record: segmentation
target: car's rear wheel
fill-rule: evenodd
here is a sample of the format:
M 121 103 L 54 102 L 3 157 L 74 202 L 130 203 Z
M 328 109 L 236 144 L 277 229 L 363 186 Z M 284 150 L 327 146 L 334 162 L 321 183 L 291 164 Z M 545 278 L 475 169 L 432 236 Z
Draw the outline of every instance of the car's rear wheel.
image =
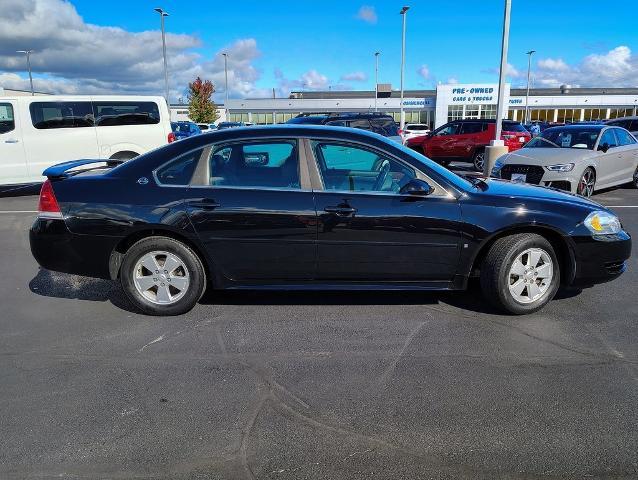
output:
M 635 188 L 638 188 L 638 167 L 637 167 L 633 175 L 633 182 L 632 182 Z
M 147 237 L 137 242 L 128 249 L 122 262 L 120 273 L 122 286 L 127 296 L 139 310 L 150 315 L 177 315 L 190 311 L 204 293 L 206 283 L 205 272 L 201 261 L 193 250 L 183 243 L 169 237 Z
M 590 197 L 594 192 L 596 177 L 594 170 L 590 167 L 587 167 L 583 173 L 579 181 L 577 188 L 577 194 L 578 194 L 584 197 Z
M 552 246 L 547 239 L 537 234 L 526 233 L 508 236 L 497 240 L 492 246 L 485 258 L 481 267 L 480 281 L 483 292 L 487 299 L 495 306 L 500 309 L 513 314 L 522 314 L 531 313 L 540 309 L 553 298 L 558 290 L 560 282 L 560 266 Z
M 481 172 L 484 170 L 485 155 L 485 151 L 481 150 L 475 152 L 472 159 L 475 170 Z

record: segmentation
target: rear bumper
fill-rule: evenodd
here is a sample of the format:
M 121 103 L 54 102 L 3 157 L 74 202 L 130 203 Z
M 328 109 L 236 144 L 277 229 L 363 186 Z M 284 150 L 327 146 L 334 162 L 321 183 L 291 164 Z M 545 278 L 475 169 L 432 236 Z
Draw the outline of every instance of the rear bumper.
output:
M 615 235 L 580 237 L 573 237 L 574 243 L 575 268 L 574 277 L 569 286 L 583 288 L 613 280 L 621 275 L 627 269 L 627 261 L 630 257 L 632 245 L 631 238 L 626 232 L 622 231 Z
M 109 261 L 111 254 L 119 239 L 115 237 L 80 235 L 71 233 L 62 219 L 49 219 L 37 218 L 32 225 L 29 235 L 31 251 L 38 264 L 46 269 L 60 272 L 107 279 L 111 278 L 109 272 Z

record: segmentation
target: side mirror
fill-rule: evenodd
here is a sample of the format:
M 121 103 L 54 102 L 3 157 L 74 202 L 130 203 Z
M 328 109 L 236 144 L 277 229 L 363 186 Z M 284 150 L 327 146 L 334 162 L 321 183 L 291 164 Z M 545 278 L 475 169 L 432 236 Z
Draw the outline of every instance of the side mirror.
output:
M 604 152 L 602 153 L 606 153 L 609 149 L 610 147 L 608 143 L 603 143 L 603 144 L 598 146 L 598 150 Z
M 430 195 L 434 190 L 428 183 L 422 180 L 418 179 L 412 179 L 400 189 L 400 194 L 413 196 L 416 197 L 424 197 Z

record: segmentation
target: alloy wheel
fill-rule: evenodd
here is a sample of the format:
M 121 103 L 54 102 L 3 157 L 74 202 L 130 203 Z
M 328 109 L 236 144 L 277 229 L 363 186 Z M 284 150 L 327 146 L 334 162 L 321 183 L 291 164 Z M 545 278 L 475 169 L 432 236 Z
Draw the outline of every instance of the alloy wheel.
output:
M 164 251 L 152 251 L 142 256 L 135 265 L 133 280 L 138 293 L 151 303 L 162 305 L 174 304 L 184 296 L 188 289 L 190 281 L 189 272 L 183 260 L 178 256 L 172 253 Z
M 483 171 L 484 167 L 484 159 L 485 153 L 483 152 L 478 152 L 474 157 L 474 165 L 476 170 L 479 171 Z
M 633 182 L 635 187 L 638 188 L 638 166 L 635 171 L 633 177 Z
M 530 248 L 518 255 L 512 264 L 508 276 L 508 285 L 510 293 L 517 302 L 524 304 L 530 304 L 540 299 L 549 289 L 553 281 L 554 271 L 552 260 L 548 252 L 539 248 Z
M 595 181 L 595 175 L 593 171 L 589 168 L 584 172 L 578 185 L 577 193 L 585 197 L 591 197 L 594 191 Z

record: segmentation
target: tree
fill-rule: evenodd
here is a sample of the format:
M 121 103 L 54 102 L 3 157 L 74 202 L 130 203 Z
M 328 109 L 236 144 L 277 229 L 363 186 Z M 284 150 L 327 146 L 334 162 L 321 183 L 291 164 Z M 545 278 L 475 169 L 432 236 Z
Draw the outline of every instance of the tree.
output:
M 198 76 L 193 83 L 189 83 L 189 91 L 188 95 L 189 109 L 189 116 L 192 121 L 196 123 L 213 123 L 219 118 L 216 105 L 212 99 L 212 96 L 215 91 L 214 86 L 210 80 L 203 80 Z

